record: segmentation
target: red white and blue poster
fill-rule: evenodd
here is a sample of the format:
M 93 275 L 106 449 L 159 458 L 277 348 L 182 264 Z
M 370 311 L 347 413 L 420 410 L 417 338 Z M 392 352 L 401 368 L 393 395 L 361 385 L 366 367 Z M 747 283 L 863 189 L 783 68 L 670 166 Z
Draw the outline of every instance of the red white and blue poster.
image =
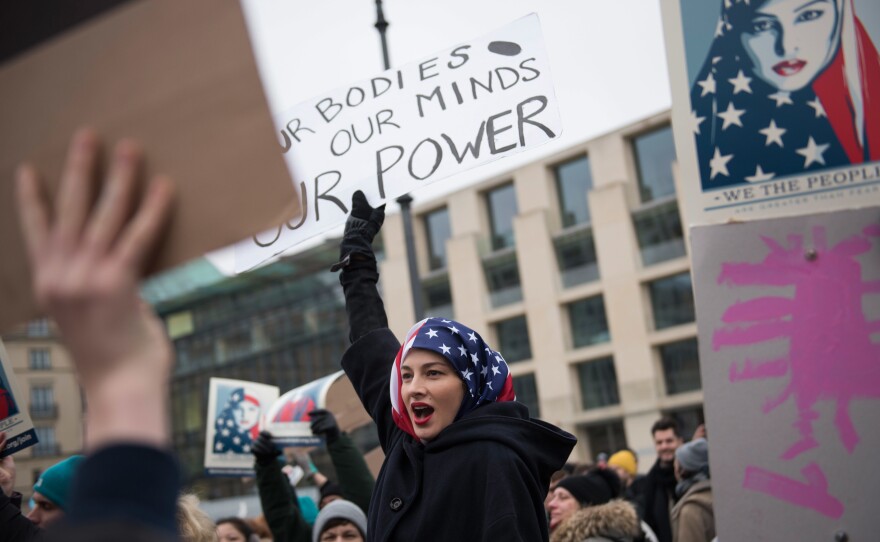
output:
M 13 454 L 38 443 L 35 430 L 26 408 L 22 408 L 20 401 L 22 396 L 19 392 L 11 362 L 2 342 L 0 340 L 0 431 L 5 432 L 7 439 L 5 446 L 0 452 L 0 458 Z
M 733 219 L 764 218 L 862 206 L 880 203 L 880 3 L 875 0 L 664 0 L 662 4 L 673 99 L 673 119 L 680 170 L 680 186 L 686 201 L 685 217 L 689 224 L 718 223 Z

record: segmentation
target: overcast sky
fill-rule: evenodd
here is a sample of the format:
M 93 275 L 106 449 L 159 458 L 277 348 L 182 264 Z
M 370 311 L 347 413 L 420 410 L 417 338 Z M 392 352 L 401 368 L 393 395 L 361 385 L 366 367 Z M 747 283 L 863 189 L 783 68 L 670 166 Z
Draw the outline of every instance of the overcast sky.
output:
M 547 145 L 476 168 L 413 192 L 416 204 L 530 162 L 670 107 L 671 103 L 658 0 L 384 0 L 384 13 L 390 24 L 387 34 L 392 67 L 429 57 L 433 53 L 483 35 L 533 11 L 540 16 L 563 126 L 563 135 Z M 322 93 L 378 74 L 383 68 L 379 34 L 373 26 L 376 20 L 376 0 L 242 0 L 272 114 L 277 114 Z

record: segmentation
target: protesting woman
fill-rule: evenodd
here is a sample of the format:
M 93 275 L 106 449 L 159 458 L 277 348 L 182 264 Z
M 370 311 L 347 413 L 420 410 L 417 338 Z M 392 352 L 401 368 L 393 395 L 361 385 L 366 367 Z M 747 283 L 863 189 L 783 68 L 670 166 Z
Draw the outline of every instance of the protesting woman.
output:
M 371 244 L 384 219 L 384 207 L 372 208 L 360 191 L 354 193 L 352 209 L 341 245 L 341 260 L 333 269 L 342 269 L 340 280 L 344 290 L 352 343 L 341 363 L 365 407 L 378 426 L 380 444 L 386 457 L 371 500 L 368 528 L 369 540 L 465 540 L 546 541 L 548 537 L 543 501 L 551 474 L 564 464 L 576 442 L 572 435 L 529 416 L 526 406 L 516 402 L 511 378 L 504 358 L 485 343 L 476 331 L 453 321 L 429 317 L 412 326 L 402 346 L 388 328 L 383 304 L 376 288 L 378 274 Z

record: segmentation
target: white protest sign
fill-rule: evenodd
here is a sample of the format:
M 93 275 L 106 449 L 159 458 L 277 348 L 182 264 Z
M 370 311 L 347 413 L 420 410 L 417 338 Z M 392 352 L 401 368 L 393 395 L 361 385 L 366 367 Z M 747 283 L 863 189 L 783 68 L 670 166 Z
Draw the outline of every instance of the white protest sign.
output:
M 236 245 L 236 271 L 244 271 L 296 244 L 345 222 L 353 191 L 362 190 L 374 206 L 423 186 L 473 167 L 538 146 L 559 136 L 562 129 L 538 17 L 532 13 L 492 33 L 418 61 L 311 99 L 275 117 L 280 142 L 304 210 L 300 219 Z
M 210 378 L 208 413 L 206 428 L 205 467 L 208 474 L 224 476 L 253 476 L 253 458 L 251 450 L 252 444 L 257 438 L 267 411 L 279 397 L 279 388 L 259 383 L 239 380 L 219 378 Z

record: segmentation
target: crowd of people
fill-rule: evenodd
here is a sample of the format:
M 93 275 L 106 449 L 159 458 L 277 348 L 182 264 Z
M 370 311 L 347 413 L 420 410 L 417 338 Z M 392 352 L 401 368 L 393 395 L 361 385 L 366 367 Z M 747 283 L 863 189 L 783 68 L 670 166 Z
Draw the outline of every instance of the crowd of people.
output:
M 258 523 L 230 517 L 211 522 L 194 495 L 181 493 L 180 475 L 170 444 L 168 381 L 174 362 L 173 349 L 160 321 L 140 299 L 137 289 L 150 255 L 163 235 L 174 196 L 171 182 L 159 176 L 144 188 L 138 185 L 141 151 L 131 140 L 118 143 L 107 166 L 102 165 L 98 135 L 86 129 L 74 135 L 56 196 L 48 202 L 35 168 L 23 165 L 17 173 L 18 204 L 37 301 L 58 326 L 73 359 L 87 404 L 85 456 L 70 458 L 45 471 L 34 486 L 33 509 L 27 517 L 21 515 L 21 496 L 13 493 L 16 469 L 11 455 L 0 463 L 0 542 L 43 540 L 164 540 L 246 542 L 405 540 L 616 541 L 707 542 L 715 538 L 707 441 L 702 434 L 685 444 L 676 422 L 663 418 L 651 429 L 658 459 L 646 475 L 638 475 L 637 454 L 624 448 L 590 466 L 566 464 L 577 442 L 568 432 L 530 416 L 527 407 L 517 401 L 507 363 L 474 329 L 455 321 L 429 317 L 413 325 L 401 344 L 390 330 L 377 284 L 379 276 L 372 242 L 384 222 L 384 207 L 372 207 L 362 193 L 355 192 L 334 270 L 340 273 L 352 343 L 340 361 L 364 407 L 375 422 L 385 461 L 375 480 L 359 451 L 328 411 L 312 411 L 312 431 L 323 437 L 338 477 L 335 483 L 307 466 L 305 470 L 320 488 L 320 502 L 309 504 L 286 475 L 283 454 L 268 432 L 260 433 L 252 447 L 263 518 Z

